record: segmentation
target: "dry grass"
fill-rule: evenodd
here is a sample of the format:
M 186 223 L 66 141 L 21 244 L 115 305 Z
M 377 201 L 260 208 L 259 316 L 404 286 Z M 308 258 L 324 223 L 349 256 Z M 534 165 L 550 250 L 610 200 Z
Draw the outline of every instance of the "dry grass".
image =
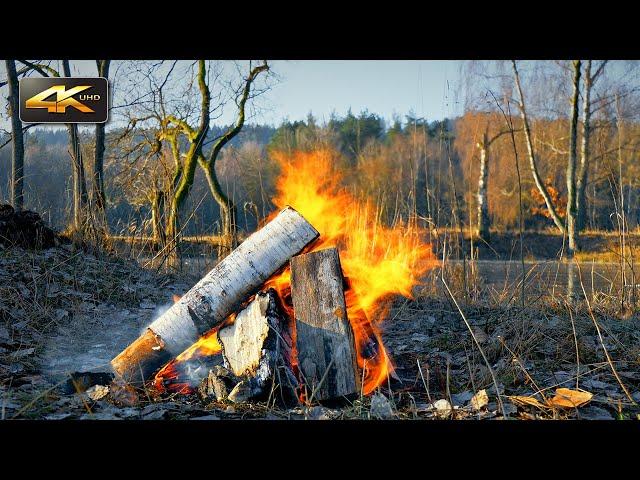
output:
M 219 418 L 309 419 L 365 419 L 376 418 L 419 419 L 480 419 L 501 417 L 496 392 L 503 396 L 507 418 L 591 418 L 608 415 L 612 418 L 636 418 L 640 410 L 633 402 L 640 399 L 640 316 L 634 311 L 621 315 L 617 296 L 596 295 L 588 300 L 600 333 L 596 330 L 587 305 L 578 298 L 568 299 L 559 291 L 539 298 L 528 298 L 524 308 L 519 304 L 520 287 L 516 281 L 499 290 L 487 287 L 472 261 L 467 264 L 465 279 L 461 264 L 445 262 L 444 276 L 469 325 L 464 320 L 437 275 L 416 289 L 413 300 L 397 299 L 383 324 L 384 340 L 396 365 L 395 375 L 372 396 L 359 396 L 340 406 L 327 407 L 315 403 L 287 409 L 272 402 L 224 403 L 198 397 L 140 392 L 136 407 L 117 406 L 105 398 L 94 402 L 85 395 L 63 396 L 50 383 L 33 381 L 39 375 L 37 356 L 42 343 L 53 330 L 70 322 L 85 304 L 112 304 L 124 309 L 154 295 L 153 291 L 174 280 L 171 276 L 157 276 L 133 263 L 111 256 L 97 257 L 69 246 L 36 253 L 13 249 L 0 251 L 0 324 L 10 336 L 10 343 L 3 343 L 0 358 L 3 403 L 9 390 L 16 394 L 8 401 L 21 403 L 13 410 L 0 407 L 0 415 L 33 418 L 190 418 L 208 416 Z M 595 393 L 591 404 L 579 409 L 544 409 L 516 404 L 508 398 L 518 395 L 531 396 L 542 402 L 559 387 L 578 388 Z M 469 405 L 469 396 L 486 389 L 490 404 L 476 411 Z M 448 400 L 454 408 L 442 411 L 434 407 L 438 400 Z M 16 360 L 15 353 L 35 349 Z M 633 397 L 629 400 L 621 387 L 621 382 Z M 20 365 L 21 371 L 8 370 Z

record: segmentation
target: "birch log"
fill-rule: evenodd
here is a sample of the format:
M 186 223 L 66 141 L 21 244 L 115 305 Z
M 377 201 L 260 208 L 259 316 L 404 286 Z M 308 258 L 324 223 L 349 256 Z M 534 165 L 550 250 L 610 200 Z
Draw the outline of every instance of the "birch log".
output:
M 347 316 L 343 285 L 343 277 L 337 249 L 331 248 L 293 257 L 291 261 L 291 286 L 296 325 L 296 341 L 299 368 L 307 388 L 307 399 L 329 400 L 357 393 L 360 389 L 353 332 Z
M 150 349 L 149 332 L 141 336 L 122 353 L 112 360 L 111 365 L 116 374 L 131 382 L 137 382 L 148 379 L 159 368 L 157 360 L 160 351 L 166 351 L 166 356 L 175 357 L 195 342 L 204 333 L 221 323 L 232 313 L 252 294 L 256 292 L 268 278 L 285 265 L 292 256 L 300 252 L 319 236 L 318 232 L 293 208 L 287 207 L 262 228 L 251 235 L 237 248 L 217 265 L 165 313 L 151 324 L 148 329 L 158 341 Z

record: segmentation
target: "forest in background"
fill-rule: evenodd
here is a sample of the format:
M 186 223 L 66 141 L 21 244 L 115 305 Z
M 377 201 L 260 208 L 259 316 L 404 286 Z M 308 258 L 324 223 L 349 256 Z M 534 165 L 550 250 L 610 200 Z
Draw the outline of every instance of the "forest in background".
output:
M 103 174 L 108 231 L 113 235 L 166 235 L 171 197 L 179 187 L 175 181 L 175 166 L 188 160 L 202 113 L 203 85 L 210 96 L 202 146 L 222 144 L 207 168 L 193 168 L 192 183 L 181 207 L 182 235 L 222 235 L 230 223 L 210 181 L 210 171 L 235 212 L 233 222 L 239 231 L 250 231 L 274 209 L 271 200 L 280 169 L 273 152 L 329 150 L 346 188 L 372 202 L 385 223 L 413 220 L 430 227 L 468 229 L 488 240 L 491 232 L 513 231 L 521 227 L 528 231 L 552 230 L 567 233 L 572 219 L 576 231 L 597 230 L 636 229 L 640 221 L 639 102 L 637 62 L 588 61 L 466 62 L 461 73 L 465 114 L 441 120 L 421 119 L 411 112 L 387 125 L 380 115 L 369 112 L 334 114 L 330 120 L 320 124 L 311 113 L 305 121 L 285 121 L 278 126 L 244 124 L 244 103 L 240 109 L 239 99 L 249 103 L 268 89 L 268 82 L 251 90 L 253 78 L 240 75 L 230 90 L 214 62 L 190 63 L 181 69 L 176 61 L 168 74 L 151 63 L 133 62 L 118 73 L 136 89 L 138 101 L 119 111 L 120 127 L 106 128 Z M 24 133 L 24 204 L 61 230 L 73 222 L 74 191 L 68 131 L 36 127 Z M 0 151 L 0 201 L 11 203 L 11 135 L 5 132 Z M 96 137 L 92 129 L 79 130 L 78 143 L 86 171 L 94 171 Z M 214 126 L 215 110 L 225 105 L 238 106 L 238 123 L 226 126 Z M 190 78 L 183 91 L 167 91 L 166 81 L 172 73 Z

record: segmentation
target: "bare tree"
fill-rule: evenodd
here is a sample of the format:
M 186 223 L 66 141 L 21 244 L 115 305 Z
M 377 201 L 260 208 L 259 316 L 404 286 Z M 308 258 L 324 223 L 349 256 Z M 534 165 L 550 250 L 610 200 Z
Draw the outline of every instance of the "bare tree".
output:
M 105 138 L 105 123 L 97 123 L 95 129 L 95 153 L 93 167 L 92 182 L 93 200 L 95 205 L 96 211 L 99 215 L 106 229 L 105 197 L 104 186 L 104 174 L 103 170 L 104 166 Z M 103 77 L 108 79 L 109 73 L 110 60 L 96 60 L 98 76 Z
M 177 170 L 176 181 L 169 213 L 167 227 L 167 239 L 177 242 L 175 247 L 179 247 L 178 237 L 179 233 L 179 219 L 180 211 L 192 187 L 198 158 L 202 153 L 202 144 L 209 130 L 210 118 L 210 104 L 211 96 L 206 80 L 206 65 L 204 60 L 199 60 L 197 76 L 198 88 L 201 94 L 200 111 L 200 119 L 198 127 L 191 127 L 188 122 L 173 115 L 168 115 L 163 119 L 164 135 L 170 141 L 172 150 L 176 159 Z M 180 155 L 178 137 L 179 132 L 185 135 L 189 143 L 189 148 L 183 156 L 184 160 L 180 161 Z M 176 127 L 171 129 L 171 124 Z
M 83 157 L 80 143 L 78 135 L 78 128 L 76 123 L 66 124 L 69 136 L 69 152 L 72 162 L 73 184 L 73 230 L 77 233 L 82 232 L 87 226 L 88 202 L 88 198 Z M 70 77 L 71 75 L 69 60 L 62 60 L 64 77 Z
M 24 206 L 23 178 L 24 180 L 24 149 L 23 128 L 19 116 L 19 100 L 18 77 L 15 64 L 15 60 L 5 60 L 7 75 L 7 82 L 9 89 L 9 112 L 11 120 L 12 132 L 12 161 L 11 184 L 11 202 L 15 210 L 21 211 Z
M 559 214 L 545 185 L 540 176 L 536 160 L 536 156 L 534 148 L 529 119 L 526 108 L 524 96 L 519 73 L 516 63 L 513 59 L 511 62 L 516 85 L 518 91 L 519 97 L 518 105 L 520 110 L 527 147 L 531 172 L 537 187 L 545 202 L 547 208 L 552 219 L 561 232 L 567 232 L 562 218 Z
M 571 102 L 570 128 L 569 137 L 570 143 L 566 177 L 567 189 L 567 226 L 568 242 L 569 246 L 567 255 L 572 256 L 579 248 L 579 230 L 577 226 L 576 176 L 577 156 L 577 133 L 579 110 L 580 82 L 581 72 L 581 61 L 577 60 L 573 62 L 573 86 Z
M 66 124 L 69 140 L 69 153 L 72 165 L 73 191 L 73 212 L 72 229 L 74 233 L 82 233 L 88 226 L 87 222 L 88 218 L 88 197 L 85 177 L 85 173 L 80 142 L 79 141 L 77 124 Z M 60 73 L 49 65 L 45 63 L 36 63 L 25 60 L 20 60 L 20 62 L 45 77 L 51 76 L 56 77 L 60 77 Z M 62 60 L 64 77 L 71 77 L 70 65 L 69 60 Z
M 580 231 L 584 229 L 586 224 L 586 187 L 588 182 L 588 178 L 591 156 L 591 150 L 590 145 L 592 128 L 591 119 L 593 111 L 592 98 L 592 89 L 598 78 L 603 72 L 608 62 L 607 60 L 602 61 L 595 71 L 596 72 L 592 72 L 592 60 L 585 61 L 583 88 L 582 121 L 582 137 L 580 157 L 580 162 L 577 181 L 577 218 L 578 228 Z
M 196 165 L 199 164 L 205 175 L 211 194 L 220 208 L 222 223 L 222 244 L 220 250 L 221 257 L 235 247 L 237 234 L 236 208 L 229 196 L 221 186 L 216 171 L 216 162 L 224 146 L 240 132 L 244 124 L 246 104 L 251 96 L 251 86 L 260 73 L 269 69 L 266 61 L 251 69 L 236 96 L 237 114 L 235 123 L 221 135 L 215 139 L 208 153 L 204 154 L 205 138 L 209 130 L 212 106 L 211 101 L 211 93 L 207 77 L 206 61 L 199 60 L 196 77 L 200 97 L 199 122 L 197 127 L 190 124 L 188 112 L 181 115 L 166 112 L 164 107 L 160 107 L 160 135 L 159 140 L 168 142 L 175 161 L 176 169 L 173 181 L 173 192 L 170 203 L 165 202 L 165 208 L 169 209 L 166 232 L 167 240 L 176 241 L 179 233 L 179 221 L 180 211 L 193 185 Z M 180 139 L 186 139 L 188 147 L 186 152 L 182 153 L 180 147 Z
M 477 147 L 480 151 L 480 170 L 478 182 L 477 202 L 478 202 L 477 208 L 478 218 L 477 235 L 481 238 L 488 241 L 490 238 L 490 221 L 487 197 L 488 174 L 489 151 L 491 144 L 502 136 L 511 132 L 508 130 L 501 131 L 490 137 L 488 133 L 489 126 L 488 122 L 482 135 L 482 139 L 477 143 Z
M 261 72 L 270 70 L 266 61 L 251 69 L 249 75 L 244 81 L 244 85 L 239 96 L 236 101 L 238 109 L 235 124 L 214 142 L 214 143 L 207 157 L 200 151 L 198 161 L 205 174 L 209 187 L 214 199 L 219 204 L 222 220 L 222 233 L 225 240 L 221 255 L 229 253 L 237 245 L 237 234 L 236 207 L 220 185 L 215 169 L 217 160 L 223 147 L 241 131 L 245 121 L 245 107 L 250 95 L 252 84 Z

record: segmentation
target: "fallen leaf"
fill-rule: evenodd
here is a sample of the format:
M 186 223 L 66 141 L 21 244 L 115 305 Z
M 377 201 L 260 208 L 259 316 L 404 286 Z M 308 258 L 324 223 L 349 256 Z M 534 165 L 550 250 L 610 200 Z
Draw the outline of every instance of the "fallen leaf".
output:
M 566 408 L 576 408 L 589 403 L 593 396 L 593 394 L 589 392 L 577 390 L 573 390 L 566 388 L 557 388 L 555 396 L 547 401 L 550 406 Z
M 549 407 L 533 397 L 527 396 L 508 396 L 509 400 L 515 404 L 521 406 L 529 406 L 542 409 L 546 409 Z
M 482 389 L 475 394 L 470 400 L 470 404 L 473 410 L 477 411 L 488 405 L 489 399 L 486 390 Z
M 101 385 L 95 385 L 86 390 L 87 395 L 93 400 L 96 401 L 101 399 L 108 395 L 109 391 L 109 387 Z

